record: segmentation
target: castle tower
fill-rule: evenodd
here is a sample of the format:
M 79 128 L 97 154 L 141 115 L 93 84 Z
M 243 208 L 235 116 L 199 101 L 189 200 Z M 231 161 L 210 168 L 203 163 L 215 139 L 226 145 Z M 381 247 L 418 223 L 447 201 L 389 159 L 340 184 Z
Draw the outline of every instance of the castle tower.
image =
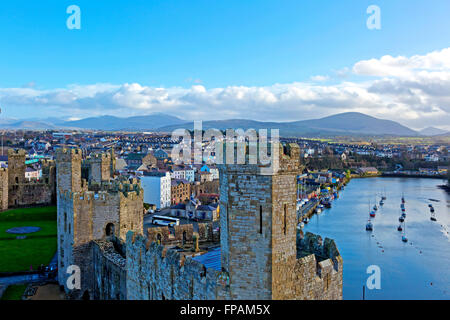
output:
M 81 167 L 82 155 L 81 150 L 77 149 L 59 149 L 56 153 L 56 166 L 57 184 L 58 192 L 63 191 L 79 192 L 82 190 Z
M 15 149 L 8 149 L 8 177 L 9 201 L 9 206 L 15 206 L 20 205 L 22 196 L 22 192 L 23 186 L 26 182 L 25 177 L 25 173 L 26 167 L 25 162 L 26 158 L 26 154 L 25 150 L 21 149 L 13 150 Z
M 270 173 L 261 171 L 263 166 L 255 164 L 229 165 L 220 165 L 220 204 L 221 212 L 220 219 L 221 241 L 221 258 L 222 270 L 228 273 L 230 280 L 230 293 L 231 299 L 278 299 L 282 298 L 295 299 L 295 293 L 286 292 L 285 282 L 291 281 L 286 278 L 286 273 L 294 273 L 290 269 L 297 261 L 296 236 L 296 178 L 300 171 L 299 159 L 300 151 L 298 145 L 292 144 L 285 147 L 279 145 L 279 170 Z
M 103 181 L 109 181 L 111 177 L 111 154 L 97 154 L 92 157 L 89 160 L 90 167 L 89 172 L 89 181 L 99 183 L 99 184 Z
M 6 168 L 0 168 L 0 211 L 2 211 L 7 210 L 9 205 L 8 200 L 8 169 Z
M 111 159 L 110 166 L 111 173 L 111 177 L 113 177 L 116 169 L 116 158 L 114 149 L 113 146 L 110 150 L 110 155 Z

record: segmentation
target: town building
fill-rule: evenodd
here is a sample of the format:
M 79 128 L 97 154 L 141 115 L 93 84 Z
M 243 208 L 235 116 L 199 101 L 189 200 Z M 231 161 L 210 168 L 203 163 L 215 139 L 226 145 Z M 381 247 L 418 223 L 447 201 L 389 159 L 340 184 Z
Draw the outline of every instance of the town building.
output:
M 146 153 L 129 153 L 125 159 L 128 169 L 135 170 L 136 170 L 142 166 L 146 167 L 144 168 L 151 167 L 156 167 L 157 161 L 155 157 L 150 153 L 144 154 Z
M 165 208 L 170 207 L 171 203 L 171 179 L 169 171 L 144 171 L 142 176 L 140 177 L 141 185 L 144 191 L 144 202 L 151 205 L 155 205 L 157 209 L 161 209 Z
M 199 200 L 191 197 L 191 198 L 181 203 L 174 205 L 170 208 L 170 215 L 174 217 L 181 218 L 185 218 L 190 220 L 205 221 L 217 221 L 219 217 L 219 207 L 218 203 L 205 204 L 204 206 Z
M 171 203 L 172 205 L 182 203 L 186 200 L 188 200 L 191 194 L 191 185 L 187 180 L 183 179 L 172 179 L 171 182 Z

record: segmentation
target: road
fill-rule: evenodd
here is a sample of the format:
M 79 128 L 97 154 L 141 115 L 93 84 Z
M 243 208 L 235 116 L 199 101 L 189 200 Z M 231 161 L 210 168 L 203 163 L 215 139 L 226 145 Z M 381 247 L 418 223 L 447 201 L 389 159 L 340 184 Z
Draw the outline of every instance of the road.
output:
M 306 204 L 302 206 L 298 212 L 299 219 L 300 218 L 304 216 L 302 215 L 306 215 L 318 202 L 317 200 L 311 199 L 311 200 L 306 203 Z

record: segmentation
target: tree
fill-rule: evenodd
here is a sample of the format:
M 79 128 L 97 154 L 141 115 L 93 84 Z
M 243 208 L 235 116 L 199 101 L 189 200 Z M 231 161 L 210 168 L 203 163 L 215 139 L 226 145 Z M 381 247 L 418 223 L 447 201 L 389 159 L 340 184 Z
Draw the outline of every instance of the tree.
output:
M 352 171 L 348 170 L 346 172 L 346 179 L 349 180 L 350 180 L 351 176 L 351 172 Z

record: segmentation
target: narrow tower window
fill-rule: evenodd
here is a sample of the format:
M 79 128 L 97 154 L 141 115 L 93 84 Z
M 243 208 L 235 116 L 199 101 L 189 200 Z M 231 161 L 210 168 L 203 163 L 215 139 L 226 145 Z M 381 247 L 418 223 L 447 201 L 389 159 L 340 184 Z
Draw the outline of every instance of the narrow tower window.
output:
M 262 210 L 262 206 L 260 206 L 259 215 L 259 233 L 262 234 L 263 223 Z
M 284 235 L 286 235 L 287 227 L 287 220 L 286 222 L 287 216 L 287 206 L 288 205 L 284 204 L 284 208 L 283 221 L 283 229 Z

